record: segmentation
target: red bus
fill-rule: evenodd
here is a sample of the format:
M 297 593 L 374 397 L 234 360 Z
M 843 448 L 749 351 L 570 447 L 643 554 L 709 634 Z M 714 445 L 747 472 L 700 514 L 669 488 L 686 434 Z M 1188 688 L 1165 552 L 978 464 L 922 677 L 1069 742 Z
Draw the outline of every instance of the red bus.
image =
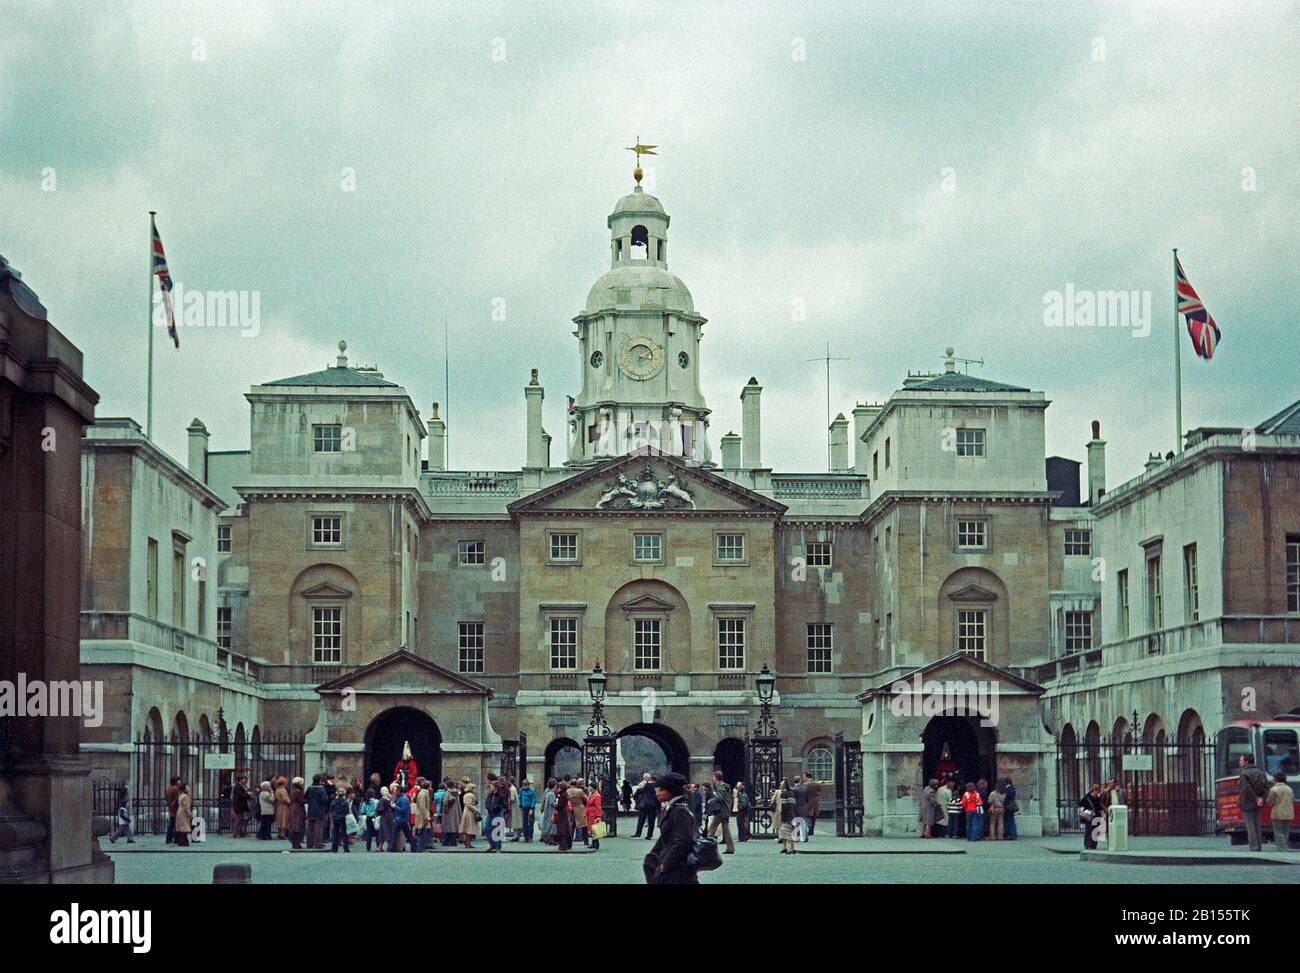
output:
M 1284 773 L 1293 787 L 1300 774 L 1300 713 L 1293 712 L 1270 720 L 1245 720 L 1232 723 L 1220 730 L 1216 738 L 1216 780 L 1215 785 L 1216 833 L 1229 835 L 1233 844 L 1245 843 L 1247 839 L 1243 818 L 1238 803 L 1240 769 L 1239 758 L 1243 755 L 1253 755 L 1256 765 L 1272 780 L 1275 773 Z M 1272 833 L 1269 809 L 1266 805 L 1261 813 L 1261 831 L 1264 841 L 1271 840 Z

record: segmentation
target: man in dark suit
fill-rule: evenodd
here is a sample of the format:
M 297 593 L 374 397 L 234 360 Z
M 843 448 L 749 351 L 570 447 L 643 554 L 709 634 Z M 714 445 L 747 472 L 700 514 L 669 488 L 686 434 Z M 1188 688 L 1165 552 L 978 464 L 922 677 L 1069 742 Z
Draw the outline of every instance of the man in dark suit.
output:
M 645 836 L 647 840 L 653 840 L 656 822 L 660 809 L 660 805 L 656 795 L 654 779 L 650 773 L 644 773 L 642 782 L 635 788 L 634 800 L 638 813 L 638 818 L 634 837 L 641 837 L 643 824 L 649 826 Z
M 695 816 L 684 800 L 687 782 L 681 774 L 668 773 L 655 780 L 656 796 L 664 808 L 660 820 L 660 837 L 642 863 L 647 884 L 656 885 L 698 884 L 695 869 L 686 861 L 692 851 L 696 830 Z
M 807 833 L 810 838 L 815 830 L 815 823 L 820 811 L 820 800 L 822 789 L 821 783 L 815 780 L 810 772 L 804 772 L 803 777 L 804 808 L 803 815 L 807 821 Z

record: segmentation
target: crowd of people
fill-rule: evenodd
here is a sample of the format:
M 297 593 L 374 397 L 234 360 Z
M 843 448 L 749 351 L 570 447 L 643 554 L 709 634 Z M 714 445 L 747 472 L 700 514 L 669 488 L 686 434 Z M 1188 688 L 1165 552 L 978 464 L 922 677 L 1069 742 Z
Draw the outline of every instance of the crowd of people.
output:
M 993 787 L 984 779 L 959 785 L 954 774 L 948 773 L 941 778 L 931 778 L 923 789 L 920 801 L 919 818 L 922 838 L 963 838 L 972 842 L 983 840 L 1017 840 L 1016 816 L 1019 812 L 1015 785 L 1010 777 L 1003 777 Z

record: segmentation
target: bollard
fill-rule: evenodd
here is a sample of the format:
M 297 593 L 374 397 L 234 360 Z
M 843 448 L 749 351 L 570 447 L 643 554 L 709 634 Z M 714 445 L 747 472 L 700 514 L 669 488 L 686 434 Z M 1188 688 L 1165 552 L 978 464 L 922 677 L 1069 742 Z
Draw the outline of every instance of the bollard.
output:
M 1106 841 L 1108 850 L 1120 852 L 1127 850 L 1128 840 L 1128 807 L 1124 805 L 1113 805 L 1108 808 Z
M 251 884 L 252 869 L 250 864 L 222 863 L 214 866 L 212 884 Z

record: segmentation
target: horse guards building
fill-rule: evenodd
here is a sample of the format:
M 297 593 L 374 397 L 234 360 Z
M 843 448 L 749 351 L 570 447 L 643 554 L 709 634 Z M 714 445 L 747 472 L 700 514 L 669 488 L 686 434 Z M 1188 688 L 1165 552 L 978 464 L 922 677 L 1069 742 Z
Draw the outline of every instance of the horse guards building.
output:
M 881 402 L 862 404 L 831 422 L 828 471 L 776 472 L 764 464 L 760 383 L 743 386 L 741 429 L 717 437 L 699 380 L 705 319 L 668 263 L 668 214 L 639 184 L 609 214 L 609 265 L 574 318 L 582 389 L 567 411 L 562 463 L 542 422 L 544 389 L 535 370 L 523 389 L 527 432 L 520 469 L 482 472 L 446 469 L 446 425 L 435 404 L 425 417 L 401 385 L 340 355 L 332 366 L 250 387 L 250 450 L 211 451 L 203 422 L 191 422 L 185 464 L 160 451 L 131 419 L 97 418 L 82 439 L 81 679 L 104 681 L 107 717 L 81 736 L 99 794 L 128 785 L 142 826 L 159 826 L 161 789 L 172 772 L 193 781 L 210 827 L 219 827 L 219 794 L 236 772 L 388 777 L 407 743 L 424 776 L 577 771 L 589 739 L 614 741 L 615 776 L 639 774 L 647 755 L 700 781 L 716 768 L 764 793 L 775 775 L 806 771 L 828 783 L 823 808 L 847 835 L 915 832 L 920 788 L 939 771 L 1017 782 L 1022 835 L 1068 828 L 1080 786 L 1120 772 L 1129 753 L 1151 757 L 1129 786 L 1190 785 L 1198 809 L 1212 799 L 1212 736 L 1229 721 L 1295 710 L 1300 660 L 1300 401 L 1252 429 L 1193 429 L 1177 455 L 1153 456 L 1137 478 L 1107 487 L 1104 440 L 1094 421 L 1083 462 L 1045 455 L 1045 393 L 961 373 L 949 352 L 943 372 L 911 374 Z M 599 665 L 604 694 L 594 727 L 591 673 Z M 758 694 L 774 675 L 768 713 Z

